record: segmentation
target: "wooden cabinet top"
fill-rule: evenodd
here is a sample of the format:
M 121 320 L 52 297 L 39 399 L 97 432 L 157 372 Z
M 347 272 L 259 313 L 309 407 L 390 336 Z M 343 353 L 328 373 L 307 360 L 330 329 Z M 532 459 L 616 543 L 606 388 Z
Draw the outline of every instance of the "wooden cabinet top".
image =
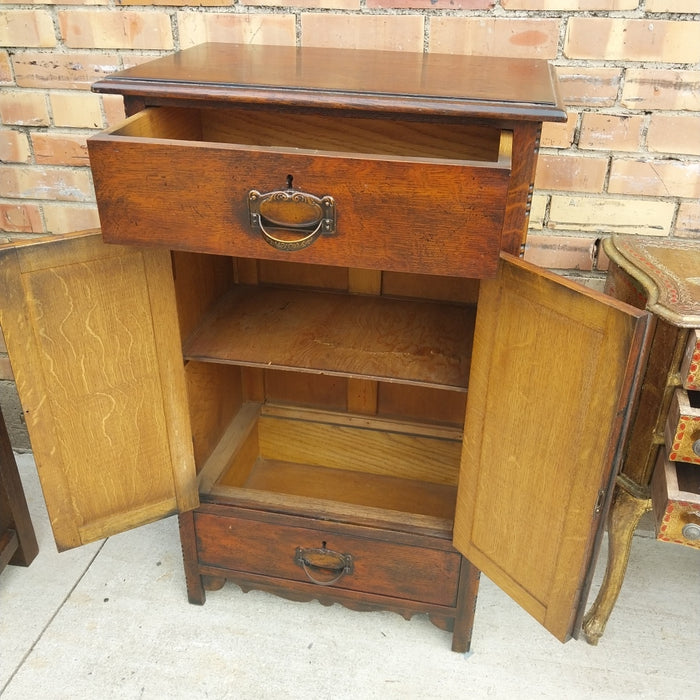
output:
M 566 117 L 557 92 L 553 69 L 547 61 L 473 56 L 389 51 L 207 43 L 174 53 L 112 75 L 94 85 L 95 92 L 114 93 L 154 100 L 186 100 L 332 108 L 461 116 L 538 121 L 565 121 Z

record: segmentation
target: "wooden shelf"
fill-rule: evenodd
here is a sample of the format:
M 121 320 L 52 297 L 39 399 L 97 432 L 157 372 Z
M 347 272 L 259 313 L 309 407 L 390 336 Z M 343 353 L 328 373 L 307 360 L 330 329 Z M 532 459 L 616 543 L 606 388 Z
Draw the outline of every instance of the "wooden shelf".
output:
M 238 286 L 229 292 L 185 343 L 183 349 L 184 359 L 381 380 L 466 391 L 476 307 L 454 304 L 259 286 Z

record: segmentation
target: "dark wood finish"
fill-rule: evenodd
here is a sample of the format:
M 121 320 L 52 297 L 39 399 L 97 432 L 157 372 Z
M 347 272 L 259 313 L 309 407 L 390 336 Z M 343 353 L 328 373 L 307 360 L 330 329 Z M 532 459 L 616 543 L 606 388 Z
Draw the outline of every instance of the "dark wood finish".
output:
M 338 581 L 338 587 L 346 591 L 363 592 L 450 607 L 456 604 L 458 574 L 461 556 L 444 540 L 416 540 L 414 547 L 392 542 L 392 532 L 343 524 L 245 510 L 237 511 L 231 506 L 231 515 L 214 515 L 198 511 L 195 516 L 199 562 L 201 566 L 223 567 L 230 570 L 317 585 L 295 561 L 295 548 L 324 548 L 352 556 L 354 569 Z
M 38 554 L 38 546 L 13 452 L 2 413 L 0 410 L 0 572 L 8 564 L 28 566 Z
M 212 43 L 201 45 L 113 75 L 94 84 L 94 91 L 121 94 L 141 99 L 145 105 L 156 99 L 228 102 L 233 99 L 242 103 L 320 107 L 377 112 L 450 115 L 489 119 L 500 118 L 539 121 L 565 121 L 566 116 L 560 104 L 553 69 L 545 61 L 471 56 L 401 52 L 223 44 Z
M 184 511 L 178 515 L 179 528 L 187 593 L 189 602 L 193 604 L 204 605 L 206 598 L 206 594 L 198 564 L 197 545 L 194 520 L 194 511 Z
M 146 123 L 90 138 L 89 147 L 103 235 L 106 241 L 161 246 L 212 253 L 342 266 L 351 260 L 357 267 L 451 275 L 485 276 L 493 273 L 493 262 L 499 248 L 510 170 L 510 152 L 500 157 L 497 146 L 489 163 L 458 159 L 471 156 L 468 143 L 464 153 L 450 151 L 446 144 L 463 139 L 462 130 L 438 123 L 426 134 L 425 124 L 378 122 L 382 128 L 348 128 L 344 121 L 334 126 L 332 138 L 321 139 L 314 149 L 306 145 L 304 125 L 295 128 L 293 115 L 275 113 L 277 136 L 266 133 L 256 139 L 244 125 L 232 136 L 233 144 L 207 140 L 195 143 L 200 119 L 176 129 L 170 122 L 182 111 L 157 109 L 132 118 Z M 292 252 L 271 247 L 249 223 L 248 194 L 252 189 L 264 193 L 286 189 L 287 175 L 293 175 L 294 188 L 320 197 L 333 196 L 337 211 L 337 232 L 321 236 L 309 246 Z M 416 228 L 415 221 L 426 211 L 430 212 L 430 228 Z M 422 138 L 423 147 L 405 148 L 394 155 L 396 144 L 414 143 Z M 483 148 L 483 136 L 476 135 L 477 148 Z M 211 178 L 211 173 L 227 173 L 226 177 Z M 340 118 L 327 115 L 327 124 Z

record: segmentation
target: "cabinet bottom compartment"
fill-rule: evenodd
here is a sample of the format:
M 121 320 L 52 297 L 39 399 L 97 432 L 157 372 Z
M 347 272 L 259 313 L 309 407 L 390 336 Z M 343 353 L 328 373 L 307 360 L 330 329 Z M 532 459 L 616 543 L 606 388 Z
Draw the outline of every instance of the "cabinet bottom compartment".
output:
M 214 589 L 229 579 L 245 589 L 261 589 L 295 600 L 318 600 L 326 604 L 337 602 L 356 610 L 392 610 L 406 617 L 425 612 L 438 627 L 453 632 L 453 650 L 464 651 L 468 648 L 479 573 L 451 546 L 461 435 L 455 428 L 282 405 L 247 403 L 242 406 L 200 472 L 200 507 L 179 517 L 190 602 L 204 603 L 205 589 Z

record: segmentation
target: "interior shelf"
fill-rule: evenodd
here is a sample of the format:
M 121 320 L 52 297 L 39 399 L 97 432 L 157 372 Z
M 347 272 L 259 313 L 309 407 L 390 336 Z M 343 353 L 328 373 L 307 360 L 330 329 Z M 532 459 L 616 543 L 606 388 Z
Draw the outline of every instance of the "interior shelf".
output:
M 240 284 L 229 292 L 184 343 L 184 358 L 193 360 L 391 381 L 465 391 L 467 386 L 476 307 L 449 303 L 366 296 Z

